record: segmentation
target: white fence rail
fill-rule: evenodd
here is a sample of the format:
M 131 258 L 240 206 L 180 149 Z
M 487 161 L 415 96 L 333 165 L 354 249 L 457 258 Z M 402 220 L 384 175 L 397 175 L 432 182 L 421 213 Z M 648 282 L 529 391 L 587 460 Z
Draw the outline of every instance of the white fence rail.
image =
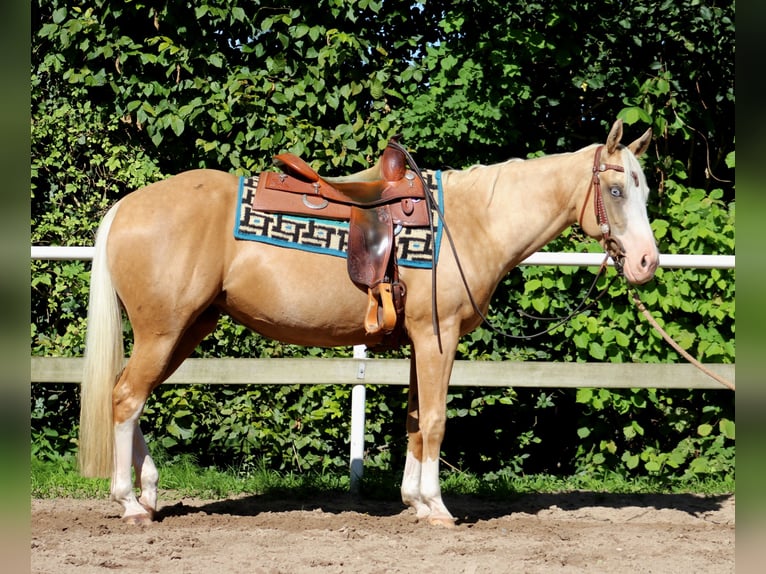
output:
M 735 255 L 697 255 L 675 254 L 660 254 L 660 267 L 673 268 L 709 268 L 730 269 L 735 267 Z M 583 266 L 599 266 L 604 258 L 604 254 L 594 253 L 536 252 L 519 265 Z M 89 260 L 93 258 L 94 248 L 86 246 L 31 246 L 31 258 L 45 260 Z
M 231 359 L 187 359 L 165 384 L 352 384 L 350 454 L 351 486 L 355 489 L 361 476 L 364 447 L 365 385 L 407 385 L 409 377 L 408 360 L 366 358 L 364 346 L 354 347 L 354 359 Z M 567 387 L 724 389 L 721 385 L 689 364 L 645 364 L 460 361 L 456 360 L 450 384 L 456 386 Z M 82 374 L 82 358 L 31 357 L 31 383 L 80 383 Z M 735 257 L 731 255 L 686 255 L 666 254 L 660 256 L 660 267 L 678 268 L 735 269 Z M 599 266 L 605 256 L 595 253 L 536 252 L 520 265 Z M 31 259 L 54 260 L 91 260 L 94 252 L 94 247 L 31 246 Z M 707 364 L 708 369 L 735 383 L 735 365 Z

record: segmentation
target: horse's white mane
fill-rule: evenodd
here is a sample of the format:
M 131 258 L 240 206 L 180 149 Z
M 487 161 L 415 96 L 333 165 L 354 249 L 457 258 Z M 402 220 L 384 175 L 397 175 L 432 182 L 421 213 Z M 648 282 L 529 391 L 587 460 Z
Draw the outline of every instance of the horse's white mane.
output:
M 463 171 L 470 172 L 477 169 L 488 167 L 497 167 L 505 165 L 516 162 L 526 161 L 522 158 L 510 158 L 508 160 L 494 164 L 489 165 L 483 164 L 474 164 L 469 167 Z
M 465 169 L 466 172 L 470 172 L 476 169 L 487 167 L 500 167 L 511 163 L 527 161 L 545 157 L 546 158 L 573 153 L 575 153 L 596 147 L 603 144 L 593 143 L 595 144 L 590 144 L 573 152 L 559 152 L 525 159 L 516 157 L 494 164 L 489 165 L 485 164 L 475 164 Z

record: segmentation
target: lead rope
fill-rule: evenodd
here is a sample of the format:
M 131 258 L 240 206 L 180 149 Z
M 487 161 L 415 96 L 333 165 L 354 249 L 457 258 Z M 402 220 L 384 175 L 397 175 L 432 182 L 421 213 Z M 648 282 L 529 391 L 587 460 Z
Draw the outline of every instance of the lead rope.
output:
M 636 306 L 642 313 L 647 320 L 666 342 L 688 361 L 704 373 L 732 391 L 735 391 L 735 385 L 726 379 L 713 372 L 693 357 L 678 344 L 659 324 L 651 314 L 634 290 L 629 288 L 628 292 Z

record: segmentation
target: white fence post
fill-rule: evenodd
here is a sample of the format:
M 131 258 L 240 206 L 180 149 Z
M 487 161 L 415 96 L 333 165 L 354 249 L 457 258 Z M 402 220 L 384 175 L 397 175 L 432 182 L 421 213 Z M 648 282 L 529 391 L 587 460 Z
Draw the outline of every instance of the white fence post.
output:
M 352 392 L 350 442 L 350 491 L 356 493 L 359 489 L 359 483 L 363 475 L 364 438 L 365 430 L 365 412 L 366 390 L 364 383 L 366 349 L 366 345 L 355 345 L 353 354 L 354 358 L 359 360 L 357 371 L 357 377 L 361 382 L 352 386 Z

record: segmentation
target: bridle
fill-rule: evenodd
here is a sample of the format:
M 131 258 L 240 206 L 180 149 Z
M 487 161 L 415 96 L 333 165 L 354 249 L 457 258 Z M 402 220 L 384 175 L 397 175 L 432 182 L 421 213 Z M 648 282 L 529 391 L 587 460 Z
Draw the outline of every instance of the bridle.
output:
M 591 191 L 595 189 L 594 200 L 594 207 L 596 220 L 602 234 L 607 257 L 611 257 L 621 276 L 625 254 L 622 244 L 615 238 L 611 237 L 611 230 L 601 191 L 599 174 L 608 170 L 612 170 L 625 173 L 625 169 L 621 166 L 613 164 L 601 163 L 600 158 L 603 146 L 599 146 L 596 150 L 592 172 L 592 180 L 580 214 L 579 222 L 581 227 L 585 206 L 588 202 Z M 666 342 L 688 361 L 703 372 L 721 384 L 734 391 L 735 385 L 708 368 L 680 346 L 654 318 L 634 291 L 629 288 L 629 293 L 633 301 L 645 317 Z M 636 186 L 639 186 L 639 178 L 637 173 L 631 169 L 630 173 Z M 605 266 L 606 259 L 600 268 L 597 278 Z M 603 290 L 596 298 L 597 301 L 604 294 Z M 552 329 L 562 323 L 558 322 Z M 574 313 L 565 319 L 569 319 Z
M 608 256 L 612 258 L 616 269 L 622 275 L 625 253 L 624 248 L 619 240 L 611 236 L 611 229 L 601 190 L 600 174 L 606 171 L 611 170 L 624 173 L 626 169 L 620 165 L 601 162 L 601 154 L 604 146 L 600 144 L 595 151 L 591 182 L 579 216 L 578 222 L 582 228 L 585 209 L 592 192 L 594 192 L 594 210 L 597 224 L 602 234 L 603 245 Z M 631 170 L 631 175 L 635 184 L 639 185 L 638 173 Z

